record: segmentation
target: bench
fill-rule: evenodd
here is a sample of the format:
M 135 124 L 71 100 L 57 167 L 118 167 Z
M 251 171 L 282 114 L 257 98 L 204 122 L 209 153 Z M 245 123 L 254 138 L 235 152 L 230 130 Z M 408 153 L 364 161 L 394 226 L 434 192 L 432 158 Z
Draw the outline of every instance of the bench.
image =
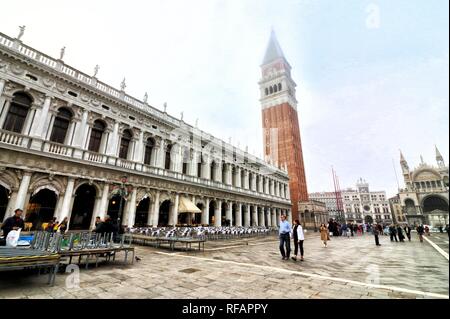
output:
M 5 271 L 22 269 L 29 268 L 50 268 L 48 284 L 54 285 L 56 275 L 60 261 L 60 254 L 26 248 L 16 248 L 2 247 L 0 250 L 0 271 Z

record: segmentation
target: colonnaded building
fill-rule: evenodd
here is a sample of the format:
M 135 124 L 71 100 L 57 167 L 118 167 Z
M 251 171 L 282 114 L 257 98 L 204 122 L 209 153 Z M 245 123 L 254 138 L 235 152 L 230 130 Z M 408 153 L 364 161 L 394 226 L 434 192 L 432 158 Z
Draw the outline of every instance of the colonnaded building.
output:
M 63 63 L 64 48 L 58 60 L 25 45 L 21 40 L 23 29 L 16 39 L 0 34 L 0 220 L 12 215 L 15 208 L 22 208 L 35 227 L 55 216 L 59 221 L 68 216 L 70 229 L 87 229 L 93 226 L 95 217 L 109 215 L 114 219 L 120 218 L 123 225 L 153 225 L 199 224 L 220 226 L 224 223 L 239 226 L 276 226 L 281 213 L 292 219 L 288 173 L 191 125 L 170 115 L 147 104 L 147 94 L 142 101 L 125 94 L 125 80 L 118 90 L 96 79 L 98 67 L 92 77 Z

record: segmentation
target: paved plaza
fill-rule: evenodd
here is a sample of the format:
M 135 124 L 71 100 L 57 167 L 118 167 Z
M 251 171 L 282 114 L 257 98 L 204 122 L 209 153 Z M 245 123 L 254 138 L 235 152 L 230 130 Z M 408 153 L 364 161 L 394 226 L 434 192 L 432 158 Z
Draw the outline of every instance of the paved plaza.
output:
M 322 246 L 317 233 L 307 233 L 305 243 L 305 262 L 282 261 L 278 249 L 278 239 L 274 236 L 224 241 L 210 241 L 206 243 L 204 252 L 186 252 L 137 246 L 136 255 L 141 259 L 132 265 L 100 264 L 98 268 L 81 269 L 79 288 L 74 287 L 73 274 L 58 274 L 54 288 L 47 286 L 45 276 L 17 271 L 0 273 L 0 298 L 180 298 L 184 299 L 207 298 L 316 298 L 449 298 L 448 239 L 447 234 L 433 234 L 427 238 L 443 249 L 441 253 L 427 241 L 420 243 L 414 232 L 412 242 L 391 243 L 388 236 L 381 236 L 381 246 L 375 246 L 373 235 L 348 238 L 332 238 L 327 249 Z

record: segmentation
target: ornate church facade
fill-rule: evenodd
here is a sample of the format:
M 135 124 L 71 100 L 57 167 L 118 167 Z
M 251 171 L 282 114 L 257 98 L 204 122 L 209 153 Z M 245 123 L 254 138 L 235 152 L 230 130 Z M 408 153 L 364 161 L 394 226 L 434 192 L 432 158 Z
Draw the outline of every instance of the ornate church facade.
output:
M 436 146 L 435 150 L 437 166 L 430 165 L 424 162 L 422 157 L 419 166 L 411 170 L 404 156 L 400 152 L 400 163 L 405 184 L 405 188 L 399 190 L 399 197 L 403 212 L 409 224 L 413 224 L 424 223 L 435 227 L 444 226 L 449 223 L 449 170 L 445 163 L 443 158 Z
M 251 226 L 277 226 L 280 214 L 286 214 L 291 220 L 291 208 L 288 173 L 185 122 L 147 104 L 147 95 L 142 101 L 125 93 L 125 81 L 119 90 L 97 79 L 97 67 L 93 77 L 65 64 L 63 50 L 59 59 L 53 58 L 26 45 L 19 38 L 12 38 L 0 33 L 0 221 L 12 215 L 15 208 L 24 209 L 28 219 L 38 224 L 56 217 L 59 222 L 66 216 L 69 220 L 69 229 L 88 229 L 93 226 L 95 217 L 108 215 L 128 226 L 192 224 Z M 180 207 L 191 207 L 195 205 L 199 212 L 181 211 Z

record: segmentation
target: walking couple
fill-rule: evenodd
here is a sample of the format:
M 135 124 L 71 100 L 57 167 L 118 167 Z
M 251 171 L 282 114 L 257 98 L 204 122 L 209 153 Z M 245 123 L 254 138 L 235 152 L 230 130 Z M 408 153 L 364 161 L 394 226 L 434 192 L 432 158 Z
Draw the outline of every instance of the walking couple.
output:
M 294 255 L 296 255 L 291 258 L 295 261 L 299 260 L 298 259 L 298 253 L 300 250 L 300 260 L 303 261 L 304 251 L 303 247 L 304 237 L 303 229 L 297 218 L 294 222 L 294 227 L 292 228 L 290 224 L 286 219 L 286 215 L 281 215 L 281 218 L 279 230 L 280 245 L 279 248 L 282 256 L 282 260 L 289 260 L 291 250 L 290 243 L 291 238 L 293 238 L 295 250 L 294 251 Z

